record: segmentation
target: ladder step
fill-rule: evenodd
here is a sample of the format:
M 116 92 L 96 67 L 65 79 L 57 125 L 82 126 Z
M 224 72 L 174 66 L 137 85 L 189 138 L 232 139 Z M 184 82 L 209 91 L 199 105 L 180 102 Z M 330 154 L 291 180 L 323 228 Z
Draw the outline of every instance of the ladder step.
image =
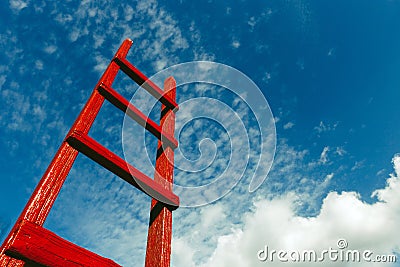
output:
M 167 205 L 172 209 L 178 208 L 179 204 L 179 197 L 172 192 L 172 188 L 168 190 L 129 164 L 121 158 L 97 142 L 92 138 L 80 132 L 74 131 L 66 140 L 71 146 L 84 154 L 99 164 L 112 172 L 130 184 L 134 186 L 151 197 Z
M 39 264 L 46 266 L 59 267 L 104 267 L 122 267 L 110 259 L 105 258 L 72 243 L 58 236 L 52 232 L 34 223 L 24 220 L 23 219 L 10 246 L 6 252 L 6 254 L 14 258 Z
M 136 121 L 140 125 L 146 129 L 150 132 L 156 137 L 161 140 L 174 149 L 177 148 L 178 144 L 177 140 L 173 137 L 163 134 L 160 126 L 152 120 L 143 114 L 141 111 L 131 104 L 122 96 L 112 88 L 102 83 L 97 88 L 101 95 L 102 95 L 110 102 L 115 106 L 124 112 L 130 117 Z
M 139 85 L 149 92 L 153 96 L 157 99 L 163 104 L 172 110 L 177 111 L 179 108 L 178 104 L 168 96 L 164 95 L 164 91 L 162 90 L 154 83 L 149 79 L 127 60 L 118 56 L 113 59 L 120 67 L 122 71 L 126 74 Z

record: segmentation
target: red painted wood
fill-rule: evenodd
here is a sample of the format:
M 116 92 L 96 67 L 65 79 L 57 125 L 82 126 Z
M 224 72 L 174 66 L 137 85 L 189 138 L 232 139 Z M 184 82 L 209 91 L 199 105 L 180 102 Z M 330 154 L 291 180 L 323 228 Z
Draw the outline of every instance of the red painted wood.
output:
M 78 151 L 73 148 L 64 140 L 49 166 L 16 222 L 12 229 L 0 248 L 0 267 L 9 266 L 24 266 L 23 262 L 9 258 L 4 253 L 9 247 L 15 237 L 16 230 L 21 221 L 26 220 L 30 221 L 40 226 L 42 225 L 47 217 L 54 202 L 57 197 L 62 186 L 76 158 Z M 79 131 L 87 134 L 104 101 L 104 97 L 100 95 L 96 88 L 102 83 L 111 86 L 120 67 L 113 61 L 112 61 L 102 76 L 89 99 L 73 125 L 70 132 Z M 132 40 L 126 39 L 117 52 L 116 57 L 124 58 L 127 54 L 132 44 Z
M 80 247 L 60 237 L 48 230 L 29 221 L 23 220 L 19 226 L 14 239 L 6 253 L 14 258 L 32 261 L 38 264 L 55 267 L 109 267 L 122 267 L 109 259 L 100 256 L 90 251 Z
M 171 109 L 178 110 L 179 108 L 178 104 L 168 94 L 164 94 L 163 90 L 158 87 L 155 83 L 150 80 L 141 72 L 127 60 L 125 58 L 116 56 L 114 59 L 115 61 L 127 75 L 139 85 L 141 86 L 162 103 Z
M 145 264 L 146 267 L 169 267 L 170 265 L 171 244 L 172 234 L 172 211 L 167 207 L 155 199 L 152 199 L 151 208 L 150 223 L 148 233 L 147 246 Z M 166 189 L 172 191 L 174 164 L 174 151 L 169 147 L 162 147 L 162 142 L 158 140 L 158 148 L 161 152 L 157 154 L 156 164 L 155 181 L 161 185 Z M 163 103 L 161 115 L 163 113 L 160 123 L 163 131 L 170 136 L 174 136 L 175 120 L 175 114 L 171 109 L 164 113 L 163 111 L 166 107 Z M 164 84 L 165 95 L 169 97 L 175 101 L 176 97 L 176 81 L 171 77 L 169 77 Z
M 19 267 L 26 266 L 24 267 L 28 266 L 23 264 L 26 264 L 22 261 L 14 259 L 4 254 L 3 254 L 1 255 L 0 256 L 0 266 L 5 267 Z
M 163 140 L 166 144 L 171 146 L 175 149 L 178 145 L 177 140 L 172 136 L 167 135 L 163 133 L 161 127 L 156 123 L 145 115 L 117 92 L 113 88 L 109 87 L 104 84 L 100 84 L 98 90 L 106 99 L 128 115 L 128 116 L 136 121 L 140 125 L 146 129 L 159 139 Z
M 0 249 L 0 267 L 38 267 L 38 264 L 49 266 L 120 266 L 110 260 L 97 255 L 57 236 L 53 233 L 43 228 L 42 226 L 79 152 L 81 152 L 130 183 L 153 197 L 151 207 L 150 222 L 146 256 L 146 267 L 169 267 L 170 263 L 172 228 L 172 211 L 179 206 L 179 197 L 172 193 L 174 150 L 178 144 L 174 137 L 175 119 L 175 112 L 178 108 L 176 102 L 176 81 L 171 77 L 166 80 L 164 86 L 165 92 L 160 89 L 130 63 L 125 58 L 132 44 L 131 40 L 127 39 L 123 43 L 99 81 L 46 171 L 17 221 Z M 156 171 L 154 181 L 88 136 L 89 131 L 106 97 L 111 102 L 152 133 L 159 138 L 156 165 Z M 120 68 L 136 82 L 147 90 L 162 103 L 161 121 L 159 126 L 147 117 L 111 88 L 117 74 Z M 166 146 L 161 146 L 164 141 Z
M 21 220 L 25 219 L 33 221 L 39 224 L 43 224 L 46 217 L 57 196 L 66 177 L 78 153 L 78 152 L 71 147 L 67 143 L 63 143 L 57 153 L 35 190 L 12 230 L 4 242 L 1 248 L 1 255 L 0 266 L 24 266 L 23 262 L 10 259 L 10 261 L 7 265 L 4 263 L 8 257 L 3 254 L 15 237 L 15 231 L 17 226 Z
M 104 101 L 104 97 L 98 92 L 97 88 L 102 84 L 111 87 L 114 80 L 120 68 L 113 60 L 111 62 L 106 70 L 103 74 L 92 93 L 92 94 L 72 127 L 71 126 L 70 132 L 79 131 L 87 134 L 89 131 Z M 132 44 L 132 40 L 126 39 L 121 46 L 117 52 L 115 56 L 118 57 L 125 58 Z
M 150 196 L 154 197 L 160 201 L 168 204 L 172 206 L 171 208 L 176 209 L 179 205 L 179 197 L 170 190 L 167 190 L 154 180 L 150 178 L 129 164 L 124 160 L 97 142 L 92 138 L 79 132 L 73 132 L 67 140 L 70 145 L 90 158 L 137 188 Z

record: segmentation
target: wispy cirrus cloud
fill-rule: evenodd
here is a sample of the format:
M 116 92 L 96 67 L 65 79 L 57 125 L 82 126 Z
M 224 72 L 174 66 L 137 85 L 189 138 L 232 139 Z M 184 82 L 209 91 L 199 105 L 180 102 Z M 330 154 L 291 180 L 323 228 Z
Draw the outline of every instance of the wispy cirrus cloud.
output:
M 315 127 L 314 128 L 315 132 L 319 134 L 326 132 L 333 131 L 336 129 L 339 124 L 339 122 L 336 122 L 332 124 L 328 123 L 324 123 L 323 121 L 320 121 L 319 125 Z
M 31 151 L 25 155 L 35 159 L 33 165 L 40 171 L 44 170 L 74 119 L 82 107 L 94 85 L 120 43 L 126 36 L 135 40 L 129 59 L 148 75 L 175 63 L 191 60 L 211 60 L 217 57 L 201 45 L 201 32 L 194 20 L 186 28 L 157 1 L 140 1 L 133 3 L 115 3 L 108 1 L 83 1 L 79 3 L 10 1 L 14 7 L 14 13 L 35 12 L 30 15 L 42 14 L 49 28 L 30 22 L 37 28 L 29 32 L 32 42 L 22 42 L 25 36 L 19 25 L 10 24 L 1 36 L 0 45 L 7 62 L 0 67 L 1 102 L 6 104 L 1 107 L 0 122 L 5 130 L 22 135 L 21 139 L 7 140 L 9 148 L 20 149 L 19 140 L 28 139 Z M 174 212 L 173 262 L 177 266 L 201 266 L 205 264 L 213 266 L 253 266 L 257 251 L 267 242 L 278 247 L 291 240 L 296 248 L 304 234 L 312 236 L 308 243 L 325 244 L 311 231 L 311 227 L 333 239 L 338 232 L 323 232 L 323 223 L 333 228 L 338 219 L 332 219 L 333 214 L 345 217 L 350 213 L 335 212 L 334 207 L 349 207 L 353 210 L 360 210 L 361 217 L 367 220 L 364 210 L 376 210 L 385 201 L 393 202 L 394 197 L 386 197 L 389 193 L 375 193 L 382 198 L 378 204 L 370 205 L 362 202 L 356 193 L 326 193 L 332 181 L 341 177 L 340 168 L 336 169 L 330 164 L 333 157 L 346 155 L 344 149 L 325 148 L 314 158 L 307 149 L 292 146 L 283 138 L 278 141 L 278 151 L 272 171 L 262 188 L 252 195 L 248 193 L 248 184 L 255 166 L 255 156 L 251 154 L 249 168 L 238 186 L 217 203 L 194 209 L 181 208 Z M 67 239 L 117 261 L 125 266 L 143 265 L 150 199 L 80 155 L 50 216 L 46 226 Z M 210 133 L 218 150 L 214 168 L 203 173 L 202 180 L 195 176 L 190 178 L 183 173 L 175 176 L 181 183 L 198 184 L 211 179 L 227 164 L 224 155 L 229 155 L 229 148 L 222 128 L 215 125 L 194 123 L 182 134 L 186 155 L 194 160 L 201 153 L 210 155 L 214 152 L 212 144 L 205 142 L 191 146 L 190 142 L 205 140 L 204 127 Z M 122 115 L 110 105 L 105 105 L 90 134 L 110 149 L 121 153 Z M 259 133 L 253 126 L 254 118 L 247 116 L 249 110 L 244 103 L 229 99 L 229 103 L 238 110 L 245 126 L 249 129 L 250 147 L 257 150 Z M 300 29 L 310 22 L 310 8 L 302 1 L 295 1 Z M 216 91 L 200 88 L 183 90 L 178 93 L 190 99 L 196 96 L 224 97 Z M 253 30 L 274 13 L 268 8 L 260 18 L 250 16 L 242 23 Z M 125 80 L 116 84 L 124 95 L 130 96 L 137 89 Z M 261 68 L 265 83 L 278 76 L 277 66 L 270 68 Z M 338 125 L 321 122 L 314 130 L 318 134 L 333 130 Z M 239 33 L 237 38 L 226 44 L 241 49 L 246 46 Z M 269 50 L 268 43 L 254 43 L 256 53 Z M 353 240 L 359 235 L 357 231 L 348 235 L 349 243 L 357 245 Z M 137 165 L 151 176 L 153 170 L 141 165 L 139 160 Z M 377 215 L 389 218 L 386 211 L 377 211 Z M 231 136 L 234 144 L 243 142 L 236 136 Z M 389 186 L 381 192 L 398 192 Z M 16 104 L 20 110 L 14 112 L 10 104 Z M 30 190 L 33 182 L 22 184 Z M 200 168 L 202 162 L 195 162 L 193 167 Z M 294 126 L 289 123 L 282 126 L 288 129 Z M 304 60 L 299 60 L 299 67 L 304 67 Z M 144 106 L 148 101 L 137 99 Z M 355 226 L 348 222 L 343 222 L 345 226 Z M 136 149 L 131 155 L 143 152 Z M 379 225 L 372 220 L 369 226 Z M 396 178 L 392 184 L 393 188 L 397 186 Z M 132 145 L 142 146 L 142 141 Z M 274 70 L 265 74 L 265 69 Z M 220 111 L 215 107 L 212 112 Z M 240 155 L 234 156 L 241 161 Z M 136 137 L 133 130 L 132 139 Z
M 320 159 L 320 163 L 324 164 L 328 163 L 328 153 L 330 150 L 329 146 L 325 146 L 327 147 L 324 147 L 322 153 L 321 151 Z
M 8 235 L 7 231 L 8 231 L 10 226 L 10 222 L 5 219 L 4 220 L 1 216 L 0 219 L 0 240 L 2 240 L 5 236 L 7 233 Z
M 49 39 L 39 41 L 44 44 L 40 50 L 43 54 L 44 59 L 29 57 L 27 63 L 33 62 L 37 69 L 45 72 L 50 70 L 46 58 L 60 59 L 66 67 L 64 79 L 55 87 L 56 81 L 50 78 L 42 79 L 43 88 L 31 91 L 35 93 L 16 91 L 30 101 L 29 107 L 33 107 L 34 116 L 42 121 L 35 124 L 26 117 L 28 113 L 18 112 L 19 120 L 29 128 L 30 133 L 41 137 L 40 143 L 46 146 L 46 157 L 38 163 L 42 168 L 48 164 L 47 160 L 62 139 L 56 140 L 56 136 L 63 136 L 76 115 L 86 100 L 99 73 L 103 71 L 120 42 L 128 36 L 135 41 L 130 56 L 137 59 L 131 61 L 136 65 L 141 65 L 141 69 L 148 74 L 178 60 L 175 52 L 187 49 L 188 43 L 173 18 L 154 1 L 141 1 L 133 5 L 113 6 L 107 1 L 94 2 L 85 1 L 73 8 L 69 5 L 56 5 L 48 4 L 42 8 L 51 14 L 57 28 L 65 32 L 64 39 L 57 34 L 49 34 Z M 150 204 L 150 198 L 141 193 L 80 155 L 77 160 L 46 223 L 46 227 L 63 237 L 107 257 L 114 259 L 125 266 L 143 265 Z M 107 147 L 118 154 L 121 148 L 122 113 L 107 103 L 101 111 L 90 134 Z M 123 94 L 128 96 L 134 92 L 135 86 L 131 86 L 125 81 L 121 81 L 118 85 Z M 65 42 L 81 48 L 71 52 L 68 65 L 62 56 L 65 52 Z M 81 72 L 87 65 L 85 79 L 93 79 L 89 88 L 83 78 L 75 76 L 74 68 L 79 66 Z M 192 50 L 190 57 L 205 58 L 200 46 Z M 60 77 L 61 69 L 54 65 L 54 69 L 49 73 L 54 77 Z M 72 59 L 77 57 L 88 61 L 80 60 L 81 66 L 75 65 Z M 65 92 L 68 97 L 58 98 L 61 94 L 54 92 Z M 73 90 L 73 95 L 68 92 L 66 88 Z M 152 177 L 151 168 L 147 173 Z M 99 28 L 95 25 L 108 25 Z M 133 23 L 142 20 L 141 24 Z M 47 112 L 43 113 L 44 106 Z
M 283 125 L 283 129 L 285 129 L 285 130 L 293 128 L 295 124 L 293 122 L 289 122 Z
M 322 200 L 326 197 L 326 190 L 337 175 L 327 168 L 321 168 L 318 158 L 310 159 L 308 150 L 297 150 L 281 140 L 278 144 L 273 168 L 264 184 L 252 195 L 247 190 L 247 183 L 250 178 L 245 176 L 229 194 L 212 205 L 191 209 L 178 209 L 174 214 L 173 264 L 180 266 L 212 266 L 216 265 L 227 266 L 253 266 L 253 261 L 240 260 L 240 258 L 249 256 L 249 251 L 240 245 L 244 240 L 240 237 L 247 226 L 253 219 L 247 216 L 254 216 L 258 209 L 254 204 L 259 202 L 274 203 L 280 199 L 285 199 L 282 203 L 288 204 L 287 210 L 294 208 L 291 212 L 297 216 L 315 216 L 320 212 Z M 258 223 L 261 227 L 258 231 L 262 232 L 266 229 L 272 227 L 267 220 L 260 219 Z M 246 235 L 246 242 L 255 242 L 258 238 L 254 233 L 251 237 Z M 272 218 L 280 214 L 278 207 L 269 213 Z M 211 227 L 203 227 L 209 224 L 209 217 L 212 213 L 215 217 Z M 279 225 L 284 218 L 279 217 L 275 223 Z M 241 248 L 245 250 L 240 253 Z M 222 255 L 225 250 L 226 254 Z

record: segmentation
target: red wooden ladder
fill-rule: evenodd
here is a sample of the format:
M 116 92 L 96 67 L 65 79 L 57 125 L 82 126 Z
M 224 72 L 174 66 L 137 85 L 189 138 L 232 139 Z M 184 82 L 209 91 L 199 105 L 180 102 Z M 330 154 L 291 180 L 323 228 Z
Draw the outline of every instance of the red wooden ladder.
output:
M 131 40 L 127 39 L 122 44 L 94 89 L 90 97 L 57 152 L 18 219 L 0 249 L 0 266 L 80 266 L 100 267 L 105 266 L 120 266 L 111 260 L 98 255 L 74 244 L 42 227 L 79 152 L 84 154 L 91 159 L 145 193 L 152 197 L 145 267 L 165 267 L 170 266 L 170 262 L 172 227 L 172 211 L 179 207 L 179 198 L 172 191 L 174 150 L 178 144 L 174 137 L 175 113 L 179 108 L 176 102 L 176 82 L 171 76 L 165 80 L 164 91 L 151 81 L 127 60 L 126 56 L 132 44 Z M 155 176 L 154 180 L 150 178 L 129 164 L 124 160 L 88 136 L 89 131 L 105 99 L 109 101 L 158 138 L 158 145 Z M 162 103 L 160 124 L 156 123 L 132 105 L 111 87 L 119 70 L 121 70 L 139 85 L 145 89 Z

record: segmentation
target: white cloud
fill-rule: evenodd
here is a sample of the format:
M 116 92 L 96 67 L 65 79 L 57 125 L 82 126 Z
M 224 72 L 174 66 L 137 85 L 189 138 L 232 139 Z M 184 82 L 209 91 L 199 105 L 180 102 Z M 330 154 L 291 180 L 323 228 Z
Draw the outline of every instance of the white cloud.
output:
M 64 14 L 60 13 L 56 16 L 55 20 L 59 23 L 63 25 L 65 25 L 70 22 L 73 21 L 73 17 L 69 14 Z
M 48 54 L 52 54 L 57 50 L 57 46 L 53 45 L 49 45 L 45 46 L 43 50 Z
M 39 60 L 36 60 L 35 63 L 35 67 L 39 70 L 43 70 L 43 61 Z
M 376 176 L 380 176 L 384 174 L 386 171 L 386 169 L 383 169 L 379 170 L 376 174 Z
M 270 77 L 272 77 L 270 72 L 266 72 L 265 77 L 264 76 L 263 80 L 268 81 L 272 78 Z
M 76 79 L 80 71 L 68 55 L 88 55 L 83 60 L 93 64 L 96 71 L 103 72 L 121 40 L 127 37 L 134 39 L 133 56 L 137 59 L 134 63 L 154 64 L 157 69 L 178 61 L 178 51 L 188 48 L 188 44 L 175 20 L 154 1 L 139 1 L 138 7 L 144 8 L 139 10 L 133 5 L 123 4 L 124 8 L 108 1 L 82 1 L 76 5 L 71 5 L 64 1 L 43 7 L 56 25 L 65 34 L 61 35 L 49 33 L 44 40 L 32 43 L 38 47 L 22 50 L 26 43 L 18 39 L 19 25 L 12 25 L 0 35 L 0 45 L 6 56 L 7 68 L 14 70 L 29 70 L 30 65 L 46 73 L 45 81 L 39 76 L 39 83 L 29 86 L 19 80 L 16 81 L 0 67 L 0 85 L 3 86 L 0 95 L 3 105 L 0 121 L 4 131 L 22 132 L 34 144 L 42 144 L 39 148 L 32 148 L 29 156 L 37 160 L 33 165 L 41 170 L 45 169 L 59 144 L 93 88 L 82 88 L 82 79 Z M 150 199 L 142 193 L 107 173 L 98 171 L 100 168 L 80 154 L 52 211 L 46 224 L 58 234 L 78 244 L 121 262 L 126 266 L 141 266 L 146 243 Z M 91 134 L 107 129 L 113 129 L 109 134 L 117 139 L 122 134 L 97 119 Z M 15 12 L 29 6 L 29 1 L 10 1 L 10 6 Z M 83 41 L 77 50 L 65 50 L 65 40 Z M 121 121 L 104 115 L 105 121 L 121 131 Z M 100 142 L 111 146 L 111 151 L 121 143 L 106 138 L 107 142 Z M 215 222 L 210 211 L 206 225 Z M 11 143 L 6 147 L 17 149 L 19 143 Z M 36 51 L 42 51 L 45 57 L 39 59 Z M 91 75 L 90 70 L 85 70 L 84 78 Z M 51 54 L 53 59 L 50 63 L 46 54 Z M 191 47 L 194 53 L 199 51 L 198 47 Z M 147 66 L 147 73 L 151 74 L 152 68 Z M 100 52 L 99 47 L 108 44 Z M 58 54 L 63 54 L 63 58 L 58 58 Z M 27 186 L 24 179 L 23 188 Z M 136 23 L 125 23 L 130 20 Z M 39 177 L 35 172 L 35 180 Z M 46 23 L 51 26 L 51 20 Z
M 86 163 L 73 167 L 77 169 L 72 172 L 52 214 L 54 216 L 51 224 L 79 244 L 86 245 L 112 258 L 122 259 L 134 266 L 143 258 L 134 258 L 145 251 L 145 235 L 147 230 L 148 200 L 140 198 L 141 193 L 135 194 L 123 187 L 111 177 L 94 170 L 94 166 Z M 109 49 L 115 52 L 115 45 L 119 45 L 119 40 L 126 37 L 134 39 L 133 51 L 140 52 L 131 55 L 135 58 L 135 63 L 150 63 L 156 70 L 177 61 L 179 51 L 189 48 L 188 34 L 180 30 L 178 23 L 154 1 L 140 1 L 137 7 L 126 6 L 124 13 L 118 13 L 109 1 L 83 1 L 76 10 L 63 10 L 58 8 L 62 3 L 55 5 L 51 13 L 73 42 L 82 37 L 82 51 L 88 51 L 94 48 L 90 55 L 94 58 L 96 71 L 102 72 L 110 59 L 108 53 L 101 54 L 96 50 L 101 46 L 112 44 Z M 246 234 L 246 230 L 237 230 L 241 222 L 242 212 L 249 207 L 242 203 L 227 203 L 223 200 L 218 204 L 190 211 L 193 215 L 187 217 L 188 230 L 184 236 L 179 232 L 178 238 L 174 239 L 175 266 L 198 266 L 199 258 L 208 259 L 204 255 L 212 255 L 213 247 L 205 248 L 211 243 L 216 245 L 220 236 L 224 235 L 228 238 L 221 238 L 221 244 L 228 248 L 231 240 L 237 239 Z M 279 167 L 275 171 L 278 177 L 290 175 L 289 188 L 297 187 L 300 180 L 306 191 L 322 181 L 312 182 L 319 179 L 329 182 L 333 174 L 320 173 L 320 177 L 306 178 L 296 172 L 306 151 L 297 151 L 285 146 L 285 154 L 276 160 Z M 38 103 L 46 107 L 50 103 L 55 109 L 47 113 L 47 117 L 53 117 L 53 121 L 46 125 L 47 129 L 59 129 L 64 135 L 72 120 L 64 117 L 66 109 L 59 103 L 51 103 L 55 99 L 44 91 L 44 99 L 26 98 L 24 105 L 32 108 L 38 120 L 43 121 L 46 117 Z M 194 24 L 190 46 L 195 59 L 212 60 L 214 56 L 206 53 L 199 45 L 200 35 Z M 60 43 L 50 39 L 43 47 L 44 52 L 51 54 L 57 51 L 61 53 L 62 46 L 55 46 Z M 39 143 L 46 144 L 49 138 L 54 139 L 59 136 L 42 128 L 43 138 Z M 286 181 L 270 183 L 280 190 L 285 190 Z M 246 261 L 245 255 L 237 254 L 235 250 L 231 250 L 239 260 Z M 235 199 L 245 199 L 249 197 L 233 192 Z M 183 221 L 175 221 L 174 228 L 180 229 Z M 22 54 L 22 50 L 15 45 L 15 54 Z M 144 23 L 125 24 L 125 21 L 140 21 Z M 20 117 L 21 124 L 30 121 L 25 118 Z M 84 95 L 81 91 L 81 98 L 77 101 L 85 102 Z M 234 234 L 228 235 L 231 227 L 235 229 Z M 19 115 L 27 115 L 24 107 Z M 53 152 L 46 147 L 50 155 L 46 158 L 51 158 Z M 77 113 L 78 105 L 70 109 Z M 95 25 L 107 25 L 107 27 L 99 27 Z M 271 79 L 271 74 L 267 73 L 267 78 Z M 10 90 L 8 92 L 9 96 L 4 99 L 11 98 Z M 104 124 L 100 124 L 100 130 L 104 128 Z M 43 160 L 42 166 L 49 164 Z M 75 81 L 71 87 L 77 87 Z M 195 240 L 200 240 L 198 247 Z M 8 37 L 2 40 L 12 40 Z M 40 128 L 29 124 L 33 128 Z M 236 244 L 235 249 L 241 246 Z M 231 216 L 236 216 L 234 221 Z M 117 133 L 113 136 L 121 136 Z M 45 63 L 42 67 L 47 68 Z M 231 210 L 237 209 L 236 213 Z M 71 78 L 66 77 L 71 82 Z
M 130 5 L 126 5 L 124 9 L 125 20 L 127 21 L 131 21 L 134 15 L 134 10 Z
M 1 75 L 0 78 L 0 88 L 1 90 L 3 86 L 6 81 L 6 75 Z
M 24 8 L 28 7 L 29 1 L 17 0 L 10 0 L 9 3 L 10 7 L 14 12 L 18 12 Z
M 79 38 L 80 34 L 80 30 L 77 28 L 76 28 L 71 32 L 70 32 L 69 36 L 69 40 L 72 42 L 74 42 Z
M 232 45 L 232 47 L 236 48 L 236 49 L 240 47 L 240 45 L 241 45 L 239 41 L 235 40 L 234 40 L 231 45 Z
M 106 69 L 109 63 L 108 60 L 101 55 L 96 55 L 94 58 L 96 65 L 95 64 L 94 69 L 100 73 L 104 72 Z
M 8 231 L 9 225 L 10 223 L 5 221 L 0 215 L 0 240 L 5 236 L 3 235 L 7 234 L 7 229 Z
M 251 16 L 247 23 L 250 27 L 250 30 L 253 31 L 255 26 L 257 23 L 257 21 L 253 15 L 252 18 Z
M 286 195 L 289 191 L 293 201 L 289 202 L 295 208 L 306 214 L 316 214 L 320 209 L 320 202 L 326 193 L 326 188 L 337 174 L 332 172 L 325 172 L 326 166 L 321 172 L 318 156 L 315 160 L 315 165 L 307 162 L 309 152 L 306 150 L 298 151 L 288 145 L 281 139 L 278 145 L 274 165 L 265 184 L 253 195 L 248 194 L 246 179 L 242 180 L 234 190 L 213 205 L 194 209 L 179 209 L 174 212 L 174 239 L 187 244 L 184 250 L 174 248 L 172 258 L 173 266 L 224 266 L 219 263 L 231 260 L 225 257 L 211 263 L 211 257 L 215 252 L 220 238 L 225 236 L 224 246 L 229 247 L 230 239 L 241 235 L 249 214 L 253 214 L 256 210 L 253 202 L 263 201 L 282 198 L 281 194 Z M 250 264 L 244 265 L 249 260 L 232 258 L 232 261 L 237 261 L 238 265 L 233 264 L 232 266 L 240 266 L 239 262 L 245 266 L 254 266 Z M 185 261 L 185 265 L 178 265 L 177 262 L 181 262 L 181 257 L 190 258 L 192 262 Z M 234 257 L 243 258 L 243 254 L 237 254 L 238 250 L 233 249 Z M 262 229 L 268 226 L 268 222 L 259 222 L 265 225 Z M 213 223 L 205 223 L 210 220 Z M 190 254 L 190 257 L 185 257 Z
M 261 200 L 254 203 L 255 211 L 246 213 L 243 228 L 232 230 L 230 234 L 219 237 L 217 247 L 210 258 L 202 266 L 236 267 L 271 266 L 315 266 L 309 263 L 293 263 L 287 262 L 280 265 L 278 261 L 270 262 L 260 262 L 257 258 L 257 252 L 267 245 L 270 249 L 292 251 L 315 250 L 318 254 L 324 249 L 338 249 L 337 242 L 340 238 L 344 238 L 348 244 L 347 250 L 371 250 L 376 255 L 388 255 L 400 252 L 400 234 L 398 227 L 400 220 L 400 197 L 400 156 L 395 156 L 393 160 L 395 172 L 387 181 L 387 185 L 384 189 L 376 190 L 372 195 L 377 197 L 378 201 L 372 204 L 362 201 L 356 192 L 331 192 L 324 198 L 319 214 L 314 217 L 303 217 L 296 214 L 296 203 L 298 196 L 291 193 L 269 200 Z M 329 260 L 323 263 L 329 266 L 365 266 L 365 262 L 358 263 L 350 262 L 330 262 Z M 372 266 L 392 266 L 387 263 L 376 263 Z M 193 263 L 186 262 L 187 266 L 193 266 Z M 329 179 L 334 175 L 327 175 Z M 186 255 L 191 255 L 189 251 Z
M 330 182 L 334 175 L 334 173 L 329 173 L 331 174 L 326 175 L 326 177 L 324 181 L 326 184 L 326 182 Z
M 337 147 L 335 153 L 340 156 L 342 156 L 346 154 L 348 152 L 342 147 Z
M 329 57 L 334 57 L 336 53 L 336 49 L 334 48 L 330 48 L 327 54 Z
M 320 159 L 320 163 L 325 164 L 328 162 L 328 156 L 329 148 L 327 145 L 325 148 L 324 146 L 322 153 L 321 151 Z
M 335 130 L 339 123 L 340 122 L 336 122 L 332 124 L 327 124 L 322 121 L 320 121 L 319 125 L 313 128 L 319 134 L 324 132 L 333 131 Z
M 189 44 L 178 25 L 177 21 L 155 1 L 139 1 L 135 6 L 131 4 L 125 4 L 121 7 L 116 6 L 108 1 L 82 1 L 77 9 L 69 10 L 55 10 L 56 15 L 55 20 L 65 27 L 69 41 L 74 42 L 81 38 L 85 38 L 84 42 L 90 47 L 98 48 L 106 42 L 110 42 L 113 44 L 110 48 L 114 53 L 121 40 L 126 38 L 130 38 L 134 41 L 134 45 L 139 52 L 140 50 L 140 56 L 136 58 L 135 65 L 140 61 L 144 61 L 151 64 L 155 71 L 157 71 L 167 66 L 178 62 L 177 52 L 188 48 Z M 198 54 L 199 47 L 192 44 L 192 51 Z M 140 23 L 127 23 L 127 21 L 140 21 Z M 99 27 L 95 25 L 106 25 L 106 27 Z
M 289 122 L 284 125 L 283 126 L 284 129 L 286 130 L 287 129 L 291 129 L 295 124 L 293 122 Z
M 173 237 L 172 244 L 172 251 L 173 255 L 177 255 L 178 256 L 172 258 L 171 260 L 172 262 L 171 266 L 178 266 L 193 267 L 195 266 L 194 261 L 194 250 L 193 250 L 185 239 L 177 239 Z
M 32 124 L 27 122 L 27 115 L 29 114 L 31 106 L 29 97 L 25 96 L 17 91 L 19 84 L 14 83 L 10 85 L 16 90 L 10 90 L 8 89 L 2 90 L 1 95 L 2 100 L 10 107 L 18 107 L 16 108 L 10 108 L 3 111 L 5 113 L 3 114 L 8 120 L 6 121 L 4 120 L 0 122 L 9 130 L 17 131 L 26 132 L 32 129 Z
M 365 160 L 361 161 L 356 161 L 351 169 L 351 171 L 354 171 L 360 169 L 364 167 Z
M 143 265 L 144 253 L 146 247 L 147 229 L 150 206 L 148 197 L 119 178 L 82 156 L 77 159 L 65 184 L 46 222 L 46 227 L 61 236 L 100 255 L 110 258 L 124 266 L 134 266 Z M 94 179 L 94 177 L 101 177 L 101 179 Z
M 225 207 L 222 205 L 209 205 L 201 211 L 201 221 L 202 227 L 205 229 L 209 229 L 207 228 L 211 227 L 220 221 L 225 219 L 226 215 L 225 213 L 226 211 Z

